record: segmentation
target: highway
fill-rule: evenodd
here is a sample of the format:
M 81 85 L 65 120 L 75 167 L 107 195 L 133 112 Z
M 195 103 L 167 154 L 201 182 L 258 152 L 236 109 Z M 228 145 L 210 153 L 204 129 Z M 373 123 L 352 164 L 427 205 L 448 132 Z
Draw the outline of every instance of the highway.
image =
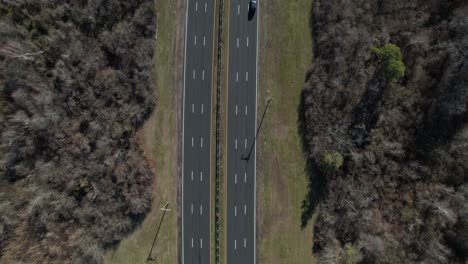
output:
M 189 264 L 195 263 L 202 264 L 210 263 L 210 170 L 211 118 L 213 75 L 213 60 L 214 44 L 213 44 L 215 0 L 187 0 L 185 43 L 184 69 L 183 104 L 182 160 L 182 264 Z
M 229 49 L 228 62 L 227 121 L 227 164 L 226 168 L 227 178 L 227 194 L 226 209 L 227 213 L 226 226 L 226 254 L 228 264 L 250 264 L 256 262 L 255 249 L 255 230 L 256 186 L 255 182 L 256 174 L 256 153 L 254 148 L 249 160 L 243 160 L 242 157 L 247 155 L 255 137 L 256 127 L 257 77 L 257 67 L 258 9 L 253 19 L 248 22 L 248 0 L 229 0 L 229 14 L 228 27 L 229 37 L 228 41 Z

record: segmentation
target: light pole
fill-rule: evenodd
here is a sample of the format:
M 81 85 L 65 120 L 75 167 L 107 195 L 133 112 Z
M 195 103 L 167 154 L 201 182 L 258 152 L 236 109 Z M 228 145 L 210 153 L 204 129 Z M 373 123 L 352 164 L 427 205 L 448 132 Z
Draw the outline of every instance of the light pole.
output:
M 244 156 L 244 154 L 242 154 L 241 159 L 244 160 L 249 161 L 250 157 L 250 156 L 255 145 L 256 141 L 257 138 L 261 127 L 267 110 L 272 99 L 269 99 L 267 102 L 267 104 L 263 113 L 261 121 L 257 130 L 256 133 L 255 137 L 248 154 L 247 156 Z
M 164 211 L 156 233 L 154 238 L 150 252 L 148 256 L 147 261 L 155 261 L 156 259 L 151 257 L 154 246 L 160 229 L 164 218 L 167 211 L 169 211 L 171 210 L 167 208 L 169 204 L 170 203 L 166 203 L 166 205 L 162 208 L 160 209 Z

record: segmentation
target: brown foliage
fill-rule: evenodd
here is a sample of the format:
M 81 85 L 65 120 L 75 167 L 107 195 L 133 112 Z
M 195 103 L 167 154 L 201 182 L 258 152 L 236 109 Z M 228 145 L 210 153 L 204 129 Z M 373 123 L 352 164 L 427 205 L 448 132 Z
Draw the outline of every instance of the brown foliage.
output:
M 147 163 L 137 145 L 134 134 L 155 107 L 151 84 L 151 75 L 155 27 L 154 14 L 154 2 L 149 0 L 107 1 L 22 0 L 0 2 L 0 207 L 0 263 L 101 263 L 103 249 L 117 243 L 140 223 L 149 209 L 151 201 L 150 185 L 152 176 Z
M 343 169 L 335 175 L 313 176 L 324 182 L 318 219 L 315 228 L 315 250 L 321 263 L 340 263 L 346 255 L 345 245 L 358 249 L 361 263 L 464 263 L 467 257 L 468 247 L 466 214 L 468 201 L 467 177 L 468 167 L 467 135 L 468 131 L 468 25 L 467 6 L 463 1 L 372 1 L 362 0 L 343 3 L 319 0 L 314 2 L 313 19 L 315 60 L 303 91 L 300 117 L 305 147 L 310 157 L 309 164 L 318 164 L 323 152 L 329 149 L 339 150 L 345 158 Z M 389 83 L 381 76 L 382 66 L 371 50 L 372 46 L 381 46 L 391 42 L 400 46 L 407 69 L 404 78 L 395 83 Z M 303 212 L 311 216 L 307 206 Z M 311 166 L 311 172 L 320 173 Z M 306 200 L 304 204 L 315 204 Z

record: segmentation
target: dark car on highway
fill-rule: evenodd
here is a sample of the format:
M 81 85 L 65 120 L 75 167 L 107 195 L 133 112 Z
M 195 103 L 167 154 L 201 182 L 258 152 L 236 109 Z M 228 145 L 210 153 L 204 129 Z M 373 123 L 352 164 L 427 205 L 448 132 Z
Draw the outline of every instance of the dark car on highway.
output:
M 249 3 L 248 20 L 252 20 L 252 19 L 254 16 L 256 11 L 257 5 L 257 0 L 251 0 Z

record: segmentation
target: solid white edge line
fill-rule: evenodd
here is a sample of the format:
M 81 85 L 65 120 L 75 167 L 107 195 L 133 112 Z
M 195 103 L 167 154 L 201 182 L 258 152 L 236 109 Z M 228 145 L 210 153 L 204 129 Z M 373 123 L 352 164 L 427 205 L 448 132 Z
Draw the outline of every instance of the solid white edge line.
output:
M 184 246 L 185 241 L 184 238 L 184 182 L 184 151 L 185 149 L 184 144 L 185 122 L 185 97 L 186 75 L 186 65 L 187 43 L 187 35 L 188 27 L 187 29 L 188 21 L 188 16 L 189 0 L 186 0 L 186 7 L 185 36 L 184 59 L 184 63 L 183 67 L 184 71 L 183 82 L 183 95 L 182 116 L 183 114 L 182 123 L 182 167 L 181 171 L 182 175 L 181 179 L 182 181 L 182 228 L 181 226 L 182 232 L 182 254 L 181 259 L 183 264 L 185 263 L 184 254 L 185 247 Z M 192 240 L 193 242 L 193 237 Z
M 254 259 L 253 263 L 255 264 L 256 262 L 256 154 L 255 152 L 254 161 L 254 213 L 254 239 L 253 243 L 254 253 Z M 260 13 L 259 14 L 260 9 L 260 5 L 258 5 L 257 10 L 257 23 L 256 28 L 257 32 L 256 59 L 256 88 L 255 105 L 257 105 L 258 95 L 258 53 L 259 33 L 258 24 Z M 257 107 L 255 107 L 255 129 L 257 125 Z M 254 147 L 256 153 L 256 141 Z

